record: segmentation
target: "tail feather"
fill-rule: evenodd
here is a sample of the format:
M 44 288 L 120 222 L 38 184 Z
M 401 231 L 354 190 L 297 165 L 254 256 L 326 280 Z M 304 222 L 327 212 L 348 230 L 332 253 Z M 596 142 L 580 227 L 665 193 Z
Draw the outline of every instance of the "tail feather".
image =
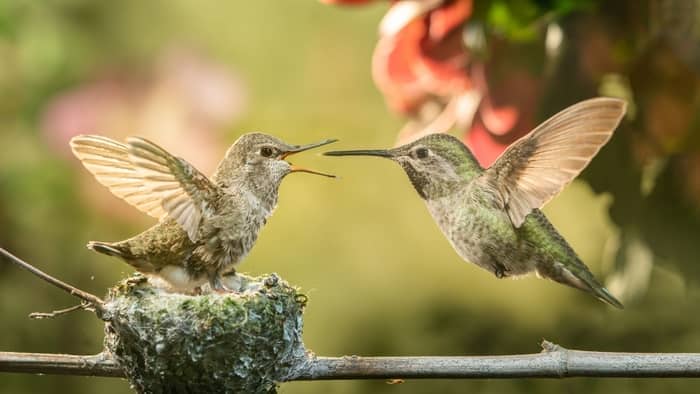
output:
M 590 288 L 591 290 L 596 297 L 605 302 L 615 307 L 620 309 L 624 309 L 623 304 L 618 300 L 609 292 L 607 288 L 601 286 L 597 287 Z
M 550 276 L 550 278 L 558 282 L 590 293 L 600 300 L 620 309 L 624 309 L 623 304 L 618 300 L 603 286 L 598 282 L 590 271 L 581 263 L 582 270 L 580 272 L 576 273 L 566 268 L 562 267 L 561 276 Z
M 123 242 L 111 243 L 95 241 L 91 241 L 87 244 L 87 248 L 96 252 L 110 256 L 117 257 L 142 273 L 147 273 L 156 272 L 159 270 L 150 261 L 132 253 L 127 242 Z

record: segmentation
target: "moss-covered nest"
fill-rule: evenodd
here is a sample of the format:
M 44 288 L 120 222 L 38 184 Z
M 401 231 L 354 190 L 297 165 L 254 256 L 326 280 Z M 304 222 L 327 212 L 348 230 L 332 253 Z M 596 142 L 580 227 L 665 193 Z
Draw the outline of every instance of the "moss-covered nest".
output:
M 147 393 L 192 393 L 275 392 L 277 383 L 297 376 L 308 364 L 302 337 L 302 314 L 307 298 L 274 274 L 260 277 L 250 277 L 238 274 L 240 285 L 238 293 L 189 295 L 171 293 L 152 287 L 142 276 L 125 280 L 109 291 L 105 314 L 106 326 L 105 346 L 124 369 L 132 385 L 137 391 Z

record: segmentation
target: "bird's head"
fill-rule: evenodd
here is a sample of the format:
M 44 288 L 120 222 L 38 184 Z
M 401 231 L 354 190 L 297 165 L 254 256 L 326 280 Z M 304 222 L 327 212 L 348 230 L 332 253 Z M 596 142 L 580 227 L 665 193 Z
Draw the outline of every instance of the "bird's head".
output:
M 242 176 L 253 179 L 257 182 L 266 182 L 278 185 L 285 176 L 293 172 L 304 172 L 329 177 L 336 177 L 332 175 L 297 166 L 286 160 L 291 155 L 338 141 L 331 139 L 305 145 L 291 145 L 275 137 L 261 133 L 248 133 L 240 137 L 228 150 L 214 176 L 215 181 L 225 183 L 229 179 L 235 176 Z
M 408 144 L 391 149 L 334 151 L 323 153 L 329 156 L 374 156 L 387 158 L 401 165 L 418 193 L 425 199 L 433 199 L 450 193 L 457 186 L 477 175 L 481 171 L 481 167 L 467 148 L 458 138 L 445 134 L 430 134 Z

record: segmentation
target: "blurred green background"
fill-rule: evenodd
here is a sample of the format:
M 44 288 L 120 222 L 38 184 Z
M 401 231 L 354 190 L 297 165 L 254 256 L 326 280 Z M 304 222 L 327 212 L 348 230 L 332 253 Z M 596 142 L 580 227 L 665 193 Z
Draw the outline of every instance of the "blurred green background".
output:
M 638 2 L 618 2 L 609 9 L 590 4 L 560 17 L 565 32 L 592 36 L 593 52 L 570 45 L 538 104 L 538 121 L 579 99 L 603 93 L 630 97 L 634 112 L 584 174 L 543 210 L 583 259 L 626 305 L 625 311 L 615 310 L 583 293 L 532 277 L 504 281 L 461 261 L 439 231 L 403 173 L 393 163 L 369 159 L 331 159 L 308 153 L 294 162 L 342 176 L 336 181 L 301 174 L 288 177 L 282 186 L 279 207 L 240 270 L 252 274 L 275 272 L 305 290 L 310 299 L 305 316 L 305 345 L 320 355 L 463 355 L 536 353 L 543 338 L 570 348 L 639 352 L 699 352 L 700 342 L 698 241 L 700 237 L 700 160 L 698 156 L 698 28 L 685 35 L 674 30 L 679 21 L 654 18 L 654 4 L 695 3 L 652 1 L 635 11 Z M 77 133 L 97 133 L 120 139 L 128 135 L 145 135 L 209 173 L 228 147 L 242 132 L 264 131 L 296 144 L 339 137 L 338 148 L 392 146 L 404 121 L 389 112 L 370 75 L 370 61 L 386 2 L 350 9 L 310 1 L 143 1 L 99 2 L 83 0 L 0 0 L 0 245 L 55 276 L 97 295 L 132 271 L 124 263 L 86 250 L 87 240 L 122 240 L 150 226 L 153 221 L 102 189 L 71 155 L 66 142 Z M 76 300 L 6 263 L 0 263 L 0 351 L 94 354 L 101 350 L 102 323 L 89 313 L 79 312 L 51 320 L 31 321 L 26 314 L 72 306 Z M 542 380 L 409 381 L 395 386 L 380 381 L 287 383 L 281 386 L 281 393 L 440 392 L 688 392 L 698 384 L 692 380 L 575 379 L 562 381 Z M 0 392 L 130 393 L 127 382 L 118 379 L 0 374 Z M 608 57 L 617 62 L 589 79 L 577 77 L 577 59 Z M 537 2 L 534 20 L 549 8 L 572 9 L 566 1 Z M 519 13 L 497 19 L 518 27 Z M 670 13 L 672 17 L 698 18 L 697 3 L 692 13 Z M 651 42 L 653 29 L 668 40 Z

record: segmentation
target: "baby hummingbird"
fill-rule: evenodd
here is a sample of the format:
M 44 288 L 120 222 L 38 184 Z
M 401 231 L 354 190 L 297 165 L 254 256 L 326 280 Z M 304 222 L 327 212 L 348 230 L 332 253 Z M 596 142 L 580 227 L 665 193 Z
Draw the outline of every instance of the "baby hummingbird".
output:
M 252 248 L 262 227 L 275 208 L 278 200 L 278 189 L 283 178 L 293 172 L 304 172 L 331 177 L 335 176 L 295 166 L 284 159 L 291 155 L 337 141 L 327 140 L 307 145 L 290 145 L 274 137 L 260 133 L 242 135 L 230 148 L 210 179 L 186 161 L 169 153 L 157 145 L 143 138 L 131 137 L 124 144 L 101 136 L 91 135 L 75 136 L 70 143 L 74 154 L 93 175 L 114 194 L 146 213 L 161 220 L 158 224 L 127 240 L 112 243 L 91 241 L 87 246 L 91 250 L 120 258 L 142 273 L 164 279 L 175 291 L 191 291 L 208 282 L 214 291 L 228 290 L 222 282 L 222 275 L 235 273 L 234 268 Z
M 626 106 L 624 101 L 611 98 L 595 98 L 578 103 L 556 114 L 507 148 L 491 167 L 483 169 L 465 145 L 458 139 L 445 134 L 432 134 L 397 148 L 385 150 L 358 150 L 325 152 L 331 156 L 363 155 L 388 158 L 402 166 L 419 195 L 424 199 L 431 214 L 460 257 L 489 271 L 499 278 L 523 275 L 534 271 L 538 275 L 587 292 L 616 307 L 622 308 L 622 304 L 599 283 L 565 240 L 555 229 L 539 209 L 579 174 L 608 140 L 624 115 Z

